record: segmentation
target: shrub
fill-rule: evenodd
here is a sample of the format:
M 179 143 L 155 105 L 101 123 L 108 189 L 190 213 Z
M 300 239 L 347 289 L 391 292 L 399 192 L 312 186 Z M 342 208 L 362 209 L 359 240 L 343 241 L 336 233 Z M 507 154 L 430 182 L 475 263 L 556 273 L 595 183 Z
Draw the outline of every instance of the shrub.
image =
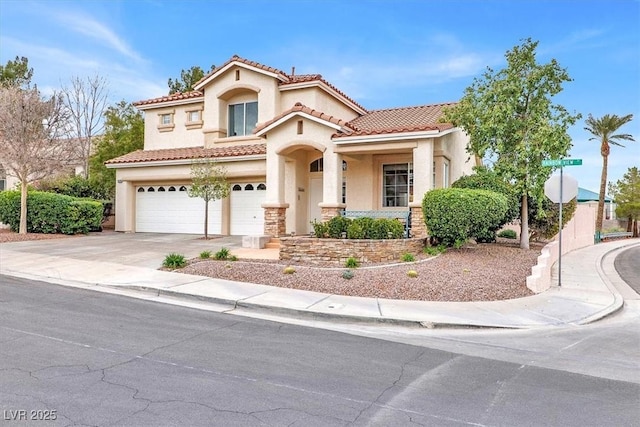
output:
M 414 270 L 410 270 L 407 272 L 407 276 L 411 278 L 417 278 L 418 276 L 418 272 Z
M 358 260 L 354 257 L 349 257 L 346 261 L 345 263 L 345 267 L 350 268 L 355 268 L 359 267 L 360 264 Z
M 392 219 L 381 218 L 374 220 L 371 224 L 371 231 L 368 233 L 371 239 L 398 239 L 403 238 L 404 234 L 404 227 L 402 223 L 397 219 Z
M 541 237 L 546 239 L 550 239 L 558 233 L 559 229 L 559 204 L 551 202 L 547 197 L 542 201 L 542 211 L 538 210 L 537 203 L 533 201 L 533 206 L 530 207 L 529 225 L 531 234 L 534 239 Z M 564 225 L 571 220 L 577 207 L 577 202 L 574 197 L 570 202 L 563 204 L 563 223 Z
M 219 251 L 215 253 L 214 258 L 217 260 L 226 260 L 229 258 L 230 254 L 230 253 L 229 249 L 222 247 Z
M 230 255 L 228 258 L 229 261 L 237 261 L 238 259 L 239 258 L 235 255 Z
M 352 279 L 355 275 L 354 271 L 350 269 L 342 272 L 342 278 L 348 280 Z
M 311 222 L 312 226 L 313 227 L 315 236 L 319 238 L 324 238 L 328 236 L 328 228 L 326 224 L 326 223 L 319 222 L 315 220 Z
M 211 251 L 205 250 L 206 251 L 202 251 L 199 256 L 202 259 L 207 259 L 211 257 Z
M 416 258 L 415 257 L 413 254 L 409 253 L 406 253 L 402 255 L 401 260 L 404 262 L 414 262 Z
M 446 246 L 444 245 L 439 245 L 437 246 L 426 246 L 423 251 L 427 254 L 433 256 L 435 256 L 446 251 Z
M 332 218 L 326 223 L 327 227 L 327 233 L 329 238 L 335 238 L 337 239 L 342 237 L 342 233 L 347 233 L 348 227 L 351 221 L 350 219 L 342 216 L 337 216 Z
M 473 238 L 479 241 L 495 241 L 495 234 L 505 216 L 508 204 L 506 196 L 491 191 L 450 188 L 430 190 L 425 195 L 422 202 L 423 213 L 430 236 L 448 246 Z
M 29 191 L 27 198 L 27 231 L 35 233 L 59 233 L 68 234 L 87 233 L 92 230 L 99 229 L 103 215 L 103 206 L 101 202 L 76 198 L 59 194 L 35 191 Z M 0 195 L 0 221 L 10 226 L 13 231 L 18 231 L 20 223 L 20 191 L 2 191 Z
M 295 268 L 291 266 L 288 266 L 284 268 L 283 271 L 284 274 L 292 274 L 296 272 Z
M 482 166 L 478 167 L 474 167 L 474 174 L 462 176 L 452 184 L 452 188 L 462 188 L 480 190 L 487 190 L 496 192 L 502 194 L 507 197 L 508 205 L 507 211 L 499 226 L 501 226 L 512 221 L 520 216 L 520 197 L 516 192 L 511 184 L 498 175 L 493 171 Z
M 366 239 L 366 232 L 361 221 L 357 219 L 352 221 L 349 225 L 347 229 L 347 239 Z
M 516 239 L 517 237 L 517 235 L 515 231 L 510 229 L 506 229 L 501 231 L 497 234 L 497 237 L 505 238 L 510 239 Z
M 181 268 L 186 265 L 186 260 L 184 256 L 180 254 L 175 253 L 171 253 L 164 258 L 163 267 L 174 269 Z

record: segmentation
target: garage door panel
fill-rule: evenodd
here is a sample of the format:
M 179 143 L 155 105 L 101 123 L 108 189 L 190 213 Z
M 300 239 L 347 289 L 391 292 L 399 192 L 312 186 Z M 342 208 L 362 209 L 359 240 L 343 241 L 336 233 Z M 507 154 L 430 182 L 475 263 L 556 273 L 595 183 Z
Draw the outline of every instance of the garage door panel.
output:
M 266 196 L 266 186 L 262 183 L 236 183 L 231 184 L 230 201 L 230 210 L 231 214 L 230 223 L 230 235 L 260 235 L 264 233 L 264 211 L 261 205 L 264 203 Z
M 189 197 L 186 191 L 157 191 L 160 186 L 144 186 L 144 192 L 136 191 L 136 231 L 144 232 L 203 234 L 204 230 L 204 217 L 205 203 L 203 199 Z M 209 202 L 209 234 L 221 234 L 221 200 Z M 162 186 L 166 190 L 171 186 Z M 152 188 L 156 191 L 147 191 Z

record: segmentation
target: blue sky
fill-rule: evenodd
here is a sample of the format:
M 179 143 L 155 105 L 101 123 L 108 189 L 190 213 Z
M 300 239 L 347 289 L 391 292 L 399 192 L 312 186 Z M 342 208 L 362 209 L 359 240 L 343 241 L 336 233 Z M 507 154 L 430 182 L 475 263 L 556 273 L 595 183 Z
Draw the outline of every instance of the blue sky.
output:
M 568 167 L 565 172 L 577 178 L 580 186 L 597 192 L 602 162 L 598 145 L 583 128 L 586 115 L 634 114 L 634 120 L 620 130 L 639 140 L 612 149 L 609 161 L 609 180 L 619 180 L 629 167 L 640 166 L 640 0 L 377 0 L 267 0 L 166 1 L 159 0 L 99 1 L 58 1 L 0 0 L 0 63 L 26 55 L 35 72 L 33 80 L 44 92 L 55 90 L 74 76 L 104 75 L 109 81 L 112 102 L 141 100 L 166 94 L 168 77 L 179 77 L 181 69 L 199 65 L 204 68 L 223 63 L 234 54 L 289 72 L 294 65 L 297 73 L 317 73 L 368 109 L 418 105 L 459 100 L 465 88 L 488 67 L 499 69 L 505 65 L 504 53 L 527 37 L 539 41 L 537 61 L 547 63 L 554 57 L 573 79 L 555 101 L 584 116 L 570 131 L 574 143 L 570 156 L 583 159 L 583 166 Z

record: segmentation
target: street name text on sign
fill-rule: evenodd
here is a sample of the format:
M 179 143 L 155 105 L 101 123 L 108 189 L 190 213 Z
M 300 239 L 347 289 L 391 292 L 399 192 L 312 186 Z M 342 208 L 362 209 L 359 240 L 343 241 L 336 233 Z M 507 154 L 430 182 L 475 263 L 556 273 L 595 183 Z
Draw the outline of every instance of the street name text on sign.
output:
M 550 159 L 546 160 L 542 160 L 542 166 L 575 166 L 582 165 L 582 159 Z

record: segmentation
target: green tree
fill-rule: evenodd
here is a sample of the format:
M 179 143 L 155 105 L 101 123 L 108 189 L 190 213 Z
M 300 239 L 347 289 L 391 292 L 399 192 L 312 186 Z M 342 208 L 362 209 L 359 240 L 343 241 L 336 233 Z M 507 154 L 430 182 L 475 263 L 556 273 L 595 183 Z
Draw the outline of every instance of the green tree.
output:
M 116 173 L 115 169 L 110 169 L 105 166 L 105 162 L 111 159 L 143 148 L 144 142 L 144 120 L 142 114 L 131 104 L 123 100 L 112 106 L 107 107 L 104 116 L 104 134 L 97 138 L 94 148 L 94 153 L 90 158 L 89 164 L 90 172 L 90 180 L 106 194 L 110 200 L 115 196 Z
M 182 93 L 192 91 L 195 84 L 205 76 L 205 71 L 199 66 L 192 66 L 189 70 L 182 69 L 180 78 L 173 79 L 171 78 L 168 79 L 169 94 Z M 216 66 L 212 65 L 209 72 L 214 70 Z
M 442 119 L 462 128 L 470 137 L 468 151 L 484 159 L 491 159 L 496 173 L 512 184 L 520 199 L 521 225 L 520 248 L 529 249 L 529 222 L 527 202 L 529 196 L 542 200 L 545 182 L 552 172 L 550 168 L 540 166 L 543 159 L 565 157 L 571 146 L 571 139 L 566 130 L 580 118 L 580 114 L 572 115 L 562 106 L 552 103 L 552 97 L 561 92 L 563 83 L 572 81 L 566 70 L 560 67 L 555 58 L 545 65 L 536 62 L 536 48 L 539 43 L 528 39 L 506 53 L 507 67 L 496 72 L 489 68 L 467 88 L 461 101 L 444 113 Z
M 616 204 L 616 216 L 623 217 L 628 219 L 627 231 L 633 232 L 633 237 L 638 237 L 639 233 L 638 226 L 638 220 L 640 220 L 640 172 L 637 166 L 628 169 L 621 180 L 610 186 L 610 194 L 613 198 Z
M 33 75 L 33 68 L 28 68 L 28 58 L 16 56 L 14 61 L 9 60 L 5 66 L 0 65 L 0 87 L 12 86 L 25 88 L 29 86 Z
M 191 166 L 191 172 L 192 184 L 188 191 L 190 197 L 201 197 L 205 202 L 204 235 L 205 239 L 208 239 L 208 209 L 210 201 L 224 198 L 228 196 L 230 191 L 229 185 L 226 178 L 226 170 L 214 161 L 210 160 L 194 161 Z
M 632 113 L 622 117 L 615 115 L 606 115 L 600 118 L 595 118 L 590 114 L 586 121 L 587 126 L 584 128 L 593 135 L 589 140 L 600 140 L 600 152 L 603 159 L 599 194 L 598 209 L 596 220 L 596 232 L 602 232 L 604 203 L 607 179 L 608 159 L 610 152 L 610 144 L 624 147 L 618 140 L 635 141 L 630 134 L 616 134 L 619 128 L 633 119 Z

